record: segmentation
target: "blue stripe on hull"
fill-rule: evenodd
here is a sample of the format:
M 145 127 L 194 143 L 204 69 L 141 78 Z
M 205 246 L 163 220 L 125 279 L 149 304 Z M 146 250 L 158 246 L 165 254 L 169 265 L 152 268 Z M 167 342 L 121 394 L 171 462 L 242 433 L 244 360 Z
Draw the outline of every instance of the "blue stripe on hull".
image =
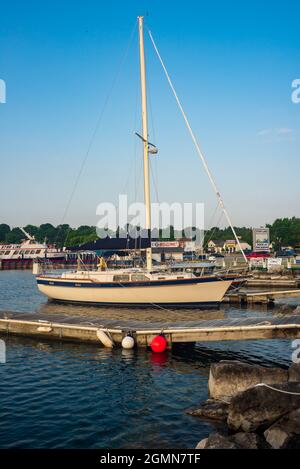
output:
M 110 307 L 135 308 L 153 308 L 157 307 L 178 309 L 179 308 L 190 308 L 188 309 L 196 308 L 200 309 L 217 308 L 220 306 L 221 302 L 199 302 L 177 303 L 124 303 L 102 302 L 76 301 L 64 300 L 52 299 L 48 301 L 59 303 L 66 303 L 82 305 L 101 306 L 105 307 L 112 306 Z
M 77 282 L 73 281 L 68 281 L 52 279 L 43 279 L 37 278 L 37 283 L 42 285 L 57 286 L 67 287 L 84 288 L 112 288 L 145 287 L 158 286 L 181 285 L 185 285 L 216 282 L 221 281 L 223 279 L 215 278 L 202 278 L 167 280 L 160 281 L 136 282 L 126 282 L 122 283 L 114 282 L 81 282 L 79 279 Z

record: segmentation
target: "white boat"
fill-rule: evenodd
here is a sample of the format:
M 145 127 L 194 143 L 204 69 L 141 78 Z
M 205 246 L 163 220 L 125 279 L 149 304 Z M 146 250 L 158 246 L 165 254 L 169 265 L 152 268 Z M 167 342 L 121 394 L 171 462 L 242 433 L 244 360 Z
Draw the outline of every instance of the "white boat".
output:
M 206 307 L 219 305 L 232 282 L 232 280 L 224 280 L 212 275 L 198 277 L 190 272 L 170 273 L 152 268 L 152 252 L 151 245 L 146 250 L 146 261 L 147 265 L 145 269 L 126 269 L 90 271 L 86 270 L 78 270 L 74 272 L 65 272 L 58 276 L 38 275 L 36 279 L 39 290 L 49 298 L 58 301 L 82 303 L 95 303 L 99 305 L 140 306 L 158 305 L 162 307 Z M 143 17 L 138 17 L 139 30 L 140 64 L 142 107 L 142 130 L 144 173 L 144 194 L 146 210 L 146 229 L 149 234 L 151 230 L 151 216 L 149 166 L 149 153 L 156 153 L 148 139 L 146 84 L 144 49 Z
M 40 259 L 57 260 L 65 258 L 65 253 L 62 251 L 54 247 L 50 247 L 45 243 L 40 243 L 35 240 L 34 236 L 32 236 L 28 233 L 21 227 L 22 232 L 23 232 L 27 239 L 19 244 L 0 244 L 0 260 L 5 260 L 9 261 L 18 260 L 33 260 Z
M 224 281 L 213 276 L 197 277 L 190 273 L 181 273 L 175 275 L 171 273 L 142 271 L 140 268 L 119 270 L 66 272 L 58 276 L 41 275 L 36 278 L 39 290 L 48 297 L 57 301 L 95 304 L 102 305 L 133 306 L 143 307 L 152 305 L 164 307 L 215 307 L 219 305 L 232 282 L 231 280 Z

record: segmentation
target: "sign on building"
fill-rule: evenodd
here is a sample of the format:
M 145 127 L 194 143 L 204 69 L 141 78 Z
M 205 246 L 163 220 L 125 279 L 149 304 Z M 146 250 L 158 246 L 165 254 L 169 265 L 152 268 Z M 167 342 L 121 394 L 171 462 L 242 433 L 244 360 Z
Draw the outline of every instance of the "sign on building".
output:
M 177 241 L 152 241 L 151 243 L 151 247 L 154 248 L 178 248 L 179 246 L 179 242 Z
M 269 228 L 255 228 L 251 231 L 253 231 L 253 248 L 254 252 L 269 252 L 270 250 L 269 246 L 270 244 L 270 239 Z

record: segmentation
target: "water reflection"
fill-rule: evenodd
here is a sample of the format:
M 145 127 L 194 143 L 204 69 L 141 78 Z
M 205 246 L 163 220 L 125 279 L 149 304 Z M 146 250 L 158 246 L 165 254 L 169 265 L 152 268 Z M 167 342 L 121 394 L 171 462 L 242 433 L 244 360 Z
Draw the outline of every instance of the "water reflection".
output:
M 88 325 L 102 325 L 106 327 L 127 328 L 133 329 L 152 326 L 153 327 L 164 328 L 172 326 L 188 326 L 203 320 L 207 320 L 224 319 L 225 315 L 224 310 L 175 310 L 165 309 L 163 311 L 154 307 L 148 308 L 132 308 L 100 307 L 80 305 L 71 305 L 52 302 L 48 302 L 45 304 L 41 305 L 37 311 L 39 316 L 49 320 L 56 321 L 79 322 Z

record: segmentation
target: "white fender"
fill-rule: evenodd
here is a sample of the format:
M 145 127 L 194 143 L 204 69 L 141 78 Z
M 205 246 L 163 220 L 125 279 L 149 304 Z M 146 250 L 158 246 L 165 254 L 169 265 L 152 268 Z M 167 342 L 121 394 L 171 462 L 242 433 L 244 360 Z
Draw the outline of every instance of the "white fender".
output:
M 125 349 L 129 350 L 134 348 L 135 344 L 134 338 L 131 336 L 128 335 L 124 337 L 122 341 L 122 345 L 123 349 Z
M 98 338 L 102 344 L 103 345 L 108 348 L 113 348 L 114 344 L 113 340 L 109 337 L 107 333 L 100 329 L 98 329 L 96 333 Z

